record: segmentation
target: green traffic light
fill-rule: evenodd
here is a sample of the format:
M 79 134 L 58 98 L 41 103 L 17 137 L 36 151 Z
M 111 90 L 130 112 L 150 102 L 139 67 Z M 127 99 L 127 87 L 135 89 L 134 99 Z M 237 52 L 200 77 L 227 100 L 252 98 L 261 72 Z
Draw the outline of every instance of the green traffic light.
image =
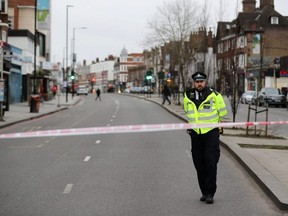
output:
M 71 80 L 74 80 L 75 79 L 74 70 L 71 71 L 71 77 L 70 75 Z

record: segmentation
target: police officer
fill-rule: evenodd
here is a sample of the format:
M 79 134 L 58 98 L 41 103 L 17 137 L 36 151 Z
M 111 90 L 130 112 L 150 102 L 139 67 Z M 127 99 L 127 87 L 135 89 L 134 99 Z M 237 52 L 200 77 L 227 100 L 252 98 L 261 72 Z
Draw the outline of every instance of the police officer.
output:
M 187 132 L 191 138 L 191 149 L 193 162 L 197 173 L 198 181 L 202 195 L 199 201 L 204 201 L 208 204 L 214 203 L 214 195 L 216 191 L 217 164 L 220 156 L 219 139 L 219 128 L 208 127 L 206 128 L 196 128 L 188 129 Z M 221 94 L 206 86 L 207 75 L 201 72 L 197 72 L 192 75 L 192 79 L 194 80 L 194 88 L 187 90 L 184 94 L 184 109 L 189 123 L 200 124 L 219 123 L 227 113 L 226 105 Z

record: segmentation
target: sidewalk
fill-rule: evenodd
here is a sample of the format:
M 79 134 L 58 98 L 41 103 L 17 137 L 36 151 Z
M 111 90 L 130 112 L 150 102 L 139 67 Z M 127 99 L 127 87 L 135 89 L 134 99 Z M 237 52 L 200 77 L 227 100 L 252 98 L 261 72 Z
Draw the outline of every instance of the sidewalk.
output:
M 221 137 L 221 145 L 229 151 L 239 162 L 255 180 L 277 206 L 282 210 L 288 211 L 288 174 L 287 170 L 288 166 L 288 140 L 281 139 L 249 138 L 243 136 L 239 136 L 239 133 L 245 133 L 238 130 L 234 130 L 225 128 L 224 133 Z M 75 95 L 73 99 L 70 94 L 66 103 L 66 95 L 61 95 L 60 97 L 40 104 L 39 113 L 30 113 L 30 108 L 27 103 L 10 104 L 10 111 L 6 112 L 4 118 L 5 121 L 0 122 L 0 128 L 6 127 L 13 124 L 63 110 L 78 102 L 80 98 Z M 175 105 L 172 101 L 171 105 L 166 104 L 162 106 L 162 98 L 156 94 L 149 97 L 146 95 L 134 95 L 128 94 L 128 95 L 151 101 L 158 104 L 165 109 L 186 122 L 185 114 L 181 105 Z M 178 101 L 182 102 L 182 98 Z M 227 122 L 231 119 L 226 119 Z M 279 149 L 281 147 L 284 149 Z
M 68 99 L 66 103 L 66 95 L 64 94 L 59 95 L 61 96 L 57 96 L 53 99 L 49 101 L 40 102 L 39 112 L 37 113 L 31 113 L 30 111 L 30 107 L 27 102 L 22 103 L 18 103 L 9 105 L 10 107 L 9 111 L 5 112 L 4 118 L 3 116 L 4 121 L 0 121 L 0 129 L 16 123 L 30 119 L 36 118 L 66 109 L 70 106 L 78 102 L 80 98 L 76 95 L 74 95 L 73 100 L 71 94 L 68 95 Z

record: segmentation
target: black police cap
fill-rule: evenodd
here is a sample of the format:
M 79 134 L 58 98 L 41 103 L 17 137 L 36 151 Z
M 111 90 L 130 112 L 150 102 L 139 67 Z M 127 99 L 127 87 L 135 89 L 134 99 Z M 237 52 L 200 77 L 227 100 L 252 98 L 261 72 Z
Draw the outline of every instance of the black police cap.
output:
M 201 81 L 206 80 L 207 76 L 205 73 L 200 72 L 196 72 L 191 76 L 194 81 Z

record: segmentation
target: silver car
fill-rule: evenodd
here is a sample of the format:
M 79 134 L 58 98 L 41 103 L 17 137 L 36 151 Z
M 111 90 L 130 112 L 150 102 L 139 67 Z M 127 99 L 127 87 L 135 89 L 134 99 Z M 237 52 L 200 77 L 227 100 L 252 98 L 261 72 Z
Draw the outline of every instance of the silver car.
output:
M 243 104 L 251 104 L 252 102 L 252 98 L 255 92 L 256 91 L 247 91 L 243 93 L 240 99 L 240 102 Z
M 88 95 L 88 88 L 87 87 L 83 85 L 79 85 L 77 92 L 77 95 L 79 95 L 83 94 Z

